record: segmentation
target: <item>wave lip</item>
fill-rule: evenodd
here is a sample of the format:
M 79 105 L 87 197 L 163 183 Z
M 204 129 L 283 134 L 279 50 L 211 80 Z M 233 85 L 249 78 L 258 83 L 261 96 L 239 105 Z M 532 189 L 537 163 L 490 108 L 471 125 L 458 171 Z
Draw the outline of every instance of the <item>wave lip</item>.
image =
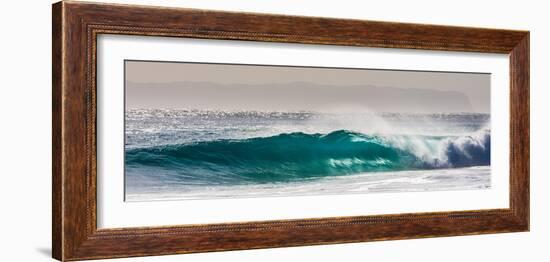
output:
M 279 182 L 312 179 L 328 176 L 337 176 L 371 172 L 464 167 L 490 165 L 490 131 L 484 130 L 469 136 L 454 137 L 430 136 L 402 136 L 396 135 L 388 136 L 372 135 L 344 130 L 339 130 L 325 134 L 286 133 L 273 136 L 231 140 L 220 140 L 177 145 L 172 145 L 127 149 L 125 161 L 126 169 L 131 171 L 146 170 L 155 170 L 150 175 L 169 179 L 175 183 L 208 184 L 237 184 Z

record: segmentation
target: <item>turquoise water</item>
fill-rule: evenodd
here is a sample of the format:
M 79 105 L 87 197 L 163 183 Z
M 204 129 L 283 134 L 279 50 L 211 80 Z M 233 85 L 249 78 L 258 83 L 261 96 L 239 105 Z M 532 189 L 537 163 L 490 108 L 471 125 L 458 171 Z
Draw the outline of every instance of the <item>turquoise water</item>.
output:
M 296 184 L 318 184 L 336 177 L 350 177 L 372 173 L 446 170 L 490 165 L 490 131 L 488 127 L 489 116 L 480 114 L 438 114 L 434 115 L 408 114 L 326 114 L 307 112 L 235 112 L 176 110 L 128 110 L 126 117 L 125 181 L 127 195 L 149 192 L 179 192 L 184 199 L 187 192 L 195 192 L 222 186 L 238 188 L 226 197 L 236 197 L 249 194 L 256 185 L 276 185 L 280 189 L 276 195 L 285 195 L 284 185 L 291 187 Z M 305 193 L 317 194 L 316 189 Z

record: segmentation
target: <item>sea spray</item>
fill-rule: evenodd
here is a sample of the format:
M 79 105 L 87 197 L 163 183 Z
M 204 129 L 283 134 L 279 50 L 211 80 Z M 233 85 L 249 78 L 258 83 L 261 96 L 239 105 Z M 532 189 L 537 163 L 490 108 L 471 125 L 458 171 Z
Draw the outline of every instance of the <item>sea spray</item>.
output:
M 226 139 L 177 145 L 167 145 L 126 150 L 126 167 L 130 169 L 150 168 L 154 167 L 159 170 L 158 174 L 171 175 L 175 178 L 179 177 L 188 182 L 203 184 L 233 184 L 295 181 L 330 176 L 350 175 L 369 172 L 467 167 L 490 164 L 490 134 L 463 137 L 415 136 L 387 136 L 371 135 L 342 130 L 324 134 L 289 133 L 274 136 L 245 139 Z
M 178 199 L 255 196 L 265 195 L 272 196 L 304 194 L 316 194 L 376 192 L 405 192 L 416 191 L 485 188 L 490 187 L 490 116 L 486 114 L 431 114 L 375 113 L 363 110 L 333 110 L 323 113 L 313 112 L 214 111 L 187 109 L 127 109 L 125 120 L 125 184 L 126 200 Z

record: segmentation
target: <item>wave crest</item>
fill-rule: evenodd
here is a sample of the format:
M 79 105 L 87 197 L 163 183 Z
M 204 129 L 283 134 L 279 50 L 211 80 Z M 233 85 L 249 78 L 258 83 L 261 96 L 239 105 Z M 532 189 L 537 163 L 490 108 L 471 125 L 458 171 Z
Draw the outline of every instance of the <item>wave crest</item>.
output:
M 483 130 L 473 135 L 457 137 L 449 136 L 389 136 L 371 135 L 343 130 L 339 130 L 326 134 L 286 133 L 273 136 L 234 140 L 221 140 L 178 145 L 168 145 L 145 148 L 127 149 L 125 161 L 127 169 L 146 170 L 155 166 L 155 175 L 169 177 L 175 182 L 215 184 L 257 182 L 281 182 L 291 180 L 301 180 L 329 176 L 345 175 L 368 172 L 443 168 L 490 165 L 490 130 Z

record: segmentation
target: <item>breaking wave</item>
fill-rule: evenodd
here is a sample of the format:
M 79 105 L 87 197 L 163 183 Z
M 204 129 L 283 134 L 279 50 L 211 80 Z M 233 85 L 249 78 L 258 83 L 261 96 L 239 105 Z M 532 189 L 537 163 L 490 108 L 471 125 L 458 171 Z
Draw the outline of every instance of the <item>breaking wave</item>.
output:
M 372 135 L 344 130 L 340 130 L 324 134 L 286 133 L 268 137 L 260 137 L 244 139 L 229 139 L 174 145 L 127 149 L 125 156 L 126 168 L 137 170 L 156 170 L 148 176 L 169 177 L 171 181 L 189 184 L 232 184 L 295 181 L 330 176 L 350 175 L 369 172 L 448 168 L 490 165 L 490 130 L 482 130 L 467 136 L 448 136 Z

